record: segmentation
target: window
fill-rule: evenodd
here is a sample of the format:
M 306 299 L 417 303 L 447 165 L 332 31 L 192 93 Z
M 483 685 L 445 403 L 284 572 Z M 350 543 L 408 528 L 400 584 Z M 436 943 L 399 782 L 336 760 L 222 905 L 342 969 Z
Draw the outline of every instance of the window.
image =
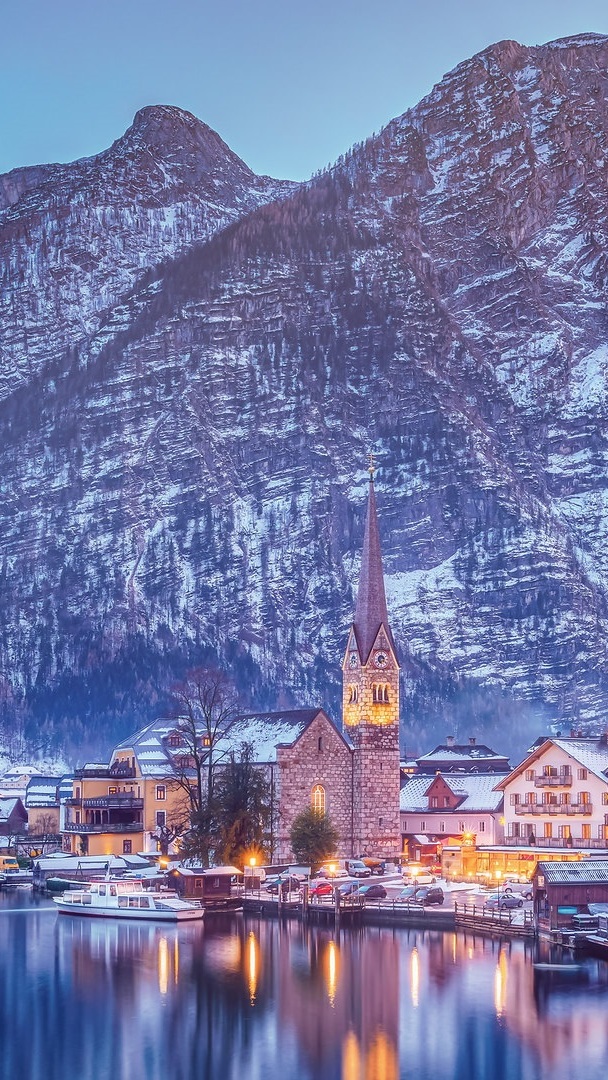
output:
M 604 805 L 608 805 L 608 792 L 603 792 L 602 795 L 602 804 Z
M 460 833 L 464 833 L 466 831 L 465 827 L 465 823 L 461 820 L 459 823 L 459 831 Z
M 581 780 L 586 780 L 588 775 L 587 769 L 585 768 L 579 768 L 578 771 L 578 779 Z
M 533 769 L 529 769 L 525 771 L 525 780 L 529 782 L 534 781 L 535 777 L 535 772 Z
M 318 740 L 318 752 L 322 752 L 323 750 L 323 737 L 319 735 Z
M 311 794 L 311 804 L 312 808 L 316 813 L 323 814 L 325 813 L 326 805 L 325 790 L 322 785 L 318 785 L 313 786 Z
M 80 811 L 76 811 L 75 816 L 75 821 L 76 825 L 81 823 L 81 816 Z
M 163 785 L 156 785 L 156 801 L 164 801 L 166 798 L 166 787 Z
M 425 820 L 421 820 L 420 825 L 421 832 L 426 832 L 426 822 Z
M 211 740 L 210 736 L 207 735 L 203 737 L 202 742 L 202 746 L 207 748 L 211 746 Z
M 515 837 L 520 837 L 520 822 L 513 822 L 509 824 L 509 835 Z
M 559 800 L 562 805 L 566 805 L 570 803 L 570 794 L 571 793 L 567 792 L 565 793 L 561 793 L 560 798 Z
M 132 854 L 132 840 L 123 840 L 123 854 Z
M 444 833 L 445 831 L 445 824 L 442 820 L 439 824 L 439 831 L 440 833 Z
M 551 838 L 553 834 L 553 824 L 550 822 L 545 822 L 544 827 L 544 838 Z
M 156 827 L 164 827 L 166 823 L 166 811 L 156 811 Z
M 389 703 L 389 689 L 387 684 L 373 684 L 372 689 L 372 697 L 374 703 Z
M 566 777 L 570 777 L 571 775 L 571 769 L 570 765 L 562 765 L 564 766 L 560 766 L 560 774 Z
M 116 795 L 118 792 L 118 788 L 115 786 L 110 786 L 108 789 L 108 795 Z
M 598 825 L 598 840 L 605 840 L 608 836 L 608 828 L 604 825 Z
M 558 825 L 558 837 L 562 839 L 571 839 L 571 830 L 569 825 Z
M 443 803 L 444 808 L 448 808 L 450 805 L 450 800 L 448 796 L 444 796 Z
M 581 838 L 584 840 L 591 840 L 591 824 L 583 824 L 582 827 Z
M 556 767 L 549 765 L 545 765 L 543 768 L 543 777 L 557 777 L 558 773 Z
M 180 733 L 172 733 L 169 738 L 169 745 L 172 747 L 180 747 L 182 740 Z
M 479 821 L 478 830 L 478 831 L 483 832 L 485 831 L 485 821 Z
M 520 804 L 520 797 L 519 793 L 511 793 L 510 798 L 510 804 L 515 806 Z
M 585 805 L 591 804 L 591 797 L 590 792 L 586 791 L 581 791 L 579 795 L 579 802 Z
M 433 808 L 437 808 L 438 806 L 438 797 L 436 796 L 431 796 L 429 801 L 430 803 L 430 807 Z
M 356 704 L 358 700 L 358 691 L 356 686 L 352 685 L 349 688 L 349 704 Z

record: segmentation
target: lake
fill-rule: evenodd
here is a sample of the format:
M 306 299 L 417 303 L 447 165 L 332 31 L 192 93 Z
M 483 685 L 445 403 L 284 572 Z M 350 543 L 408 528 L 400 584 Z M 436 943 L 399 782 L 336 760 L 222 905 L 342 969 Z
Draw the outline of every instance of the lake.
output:
M 365 928 L 339 931 L 233 915 L 175 927 L 59 916 L 50 901 L 22 889 L 0 895 L 0 1078 L 8 1080 L 310 1080 L 573 1080 L 604 1080 L 608 1061 L 608 964 L 590 958 L 569 972 L 539 971 L 532 966 L 535 959 L 550 960 L 547 946 L 414 929 Z

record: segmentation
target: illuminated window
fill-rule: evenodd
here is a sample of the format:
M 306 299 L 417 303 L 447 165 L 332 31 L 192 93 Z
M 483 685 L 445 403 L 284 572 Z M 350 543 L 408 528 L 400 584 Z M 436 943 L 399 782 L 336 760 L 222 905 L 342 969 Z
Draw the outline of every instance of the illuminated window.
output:
M 608 803 L 608 792 L 603 792 L 602 795 L 602 804 L 607 805 Z
M 166 787 L 163 785 L 157 785 L 156 790 L 156 797 L 157 801 L 164 801 L 166 798 Z
M 132 854 L 132 840 L 123 840 L 123 854 Z
M 118 788 L 115 786 L 110 786 L 108 789 L 108 795 L 116 795 L 118 792 Z
M 544 834 L 545 838 L 551 838 L 553 834 L 553 826 L 551 822 L 545 822 L 544 827 Z
M 586 791 L 581 791 L 579 797 L 580 803 L 587 805 L 591 803 L 591 797 L 590 792 Z
M 312 788 L 311 797 L 311 802 L 312 808 L 316 813 L 323 814 L 325 813 L 326 800 L 325 789 L 320 785 L 316 785 Z
M 374 683 L 372 687 L 372 698 L 374 703 L 389 703 L 389 688 L 387 684 L 376 684 Z
M 582 831 L 581 835 L 583 840 L 591 840 L 591 824 L 582 824 Z
M 349 704 L 356 704 L 358 700 L 358 691 L 356 686 L 352 685 L 349 688 Z

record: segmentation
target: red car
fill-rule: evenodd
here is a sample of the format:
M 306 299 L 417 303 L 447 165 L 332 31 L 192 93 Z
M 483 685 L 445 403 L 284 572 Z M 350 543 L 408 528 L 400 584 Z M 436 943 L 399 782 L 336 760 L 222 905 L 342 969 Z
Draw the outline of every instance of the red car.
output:
M 332 896 L 333 892 L 333 884 L 329 881 L 320 881 L 310 888 L 310 895 L 311 898 L 327 896 Z

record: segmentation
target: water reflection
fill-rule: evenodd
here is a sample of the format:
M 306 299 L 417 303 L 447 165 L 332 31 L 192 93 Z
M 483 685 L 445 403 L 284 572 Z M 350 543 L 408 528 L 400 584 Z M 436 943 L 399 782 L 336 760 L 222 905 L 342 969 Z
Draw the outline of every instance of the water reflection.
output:
M 566 972 L 535 969 L 533 959 L 553 959 L 526 944 L 437 933 L 372 929 L 339 932 L 235 916 L 177 927 L 59 917 L 46 906 L 23 901 L 11 911 L 0 897 L 0 1023 L 3 1033 L 0 1076 L 50 1080 L 106 1078 L 196 1080 L 292 1080 L 392 1080 L 415 1075 L 418 1080 L 566 1080 L 573 1076 L 602 1080 L 608 1055 L 608 966 L 590 959 Z

